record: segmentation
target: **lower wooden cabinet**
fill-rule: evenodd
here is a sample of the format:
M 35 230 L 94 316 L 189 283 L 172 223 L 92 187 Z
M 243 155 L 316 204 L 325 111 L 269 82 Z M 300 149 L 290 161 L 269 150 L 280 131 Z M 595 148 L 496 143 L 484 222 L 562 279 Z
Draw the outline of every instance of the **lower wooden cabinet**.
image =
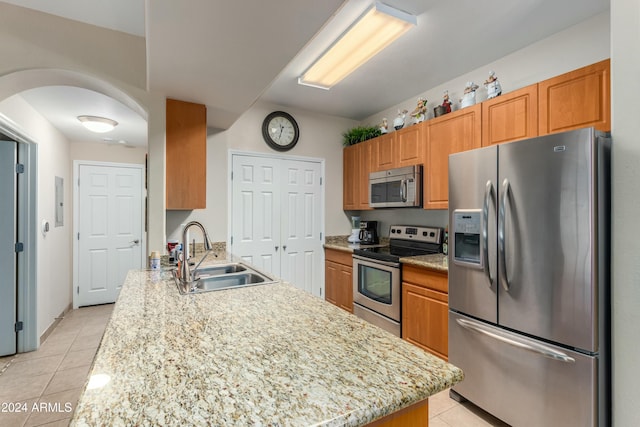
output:
M 325 300 L 353 314 L 353 267 L 352 254 L 348 252 L 329 249 L 325 249 Z
M 402 299 L 402 335 L 404 339 L 443 359 L 448 361 L 448 277 L 446 273 L 408 265 L 403 265 Z

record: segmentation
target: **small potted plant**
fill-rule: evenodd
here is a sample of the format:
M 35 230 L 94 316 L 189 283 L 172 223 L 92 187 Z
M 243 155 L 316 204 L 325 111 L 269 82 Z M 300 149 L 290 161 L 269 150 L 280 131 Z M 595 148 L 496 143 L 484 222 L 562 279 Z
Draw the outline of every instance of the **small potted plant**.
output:
M 363 126 L 359 126 L 351 129 L 347 131 L 342 134 L 343 138 L 343 145 L 348 146 L 356 144 L 376 137 L 381 135 L 380 127 Z

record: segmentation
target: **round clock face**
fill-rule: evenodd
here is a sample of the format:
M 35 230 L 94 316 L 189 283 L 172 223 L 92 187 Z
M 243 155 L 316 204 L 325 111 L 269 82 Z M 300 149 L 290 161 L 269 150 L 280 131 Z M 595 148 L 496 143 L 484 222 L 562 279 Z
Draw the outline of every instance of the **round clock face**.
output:
M 264 119 L 262 127 L 262 132 L 266 143 L 272 148 L 279 151 L 285 151 L 294 147 L 298 140 L 299 136 L 299 129 L 297 124 L 293 117 L 287 113 L 279 111 L 271 113 Z

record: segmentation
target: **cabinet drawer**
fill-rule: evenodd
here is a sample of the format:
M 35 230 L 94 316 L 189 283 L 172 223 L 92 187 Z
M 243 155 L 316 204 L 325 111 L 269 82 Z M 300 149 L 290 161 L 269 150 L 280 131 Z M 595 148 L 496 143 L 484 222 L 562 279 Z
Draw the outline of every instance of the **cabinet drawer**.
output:
M 411 283 L 411 284 L 427 288 L 444 293 L 448 293 L 448 278 L 447 274 L 442 273 L 427 269 L 408 265 L 403 265 L 402 272 L 402 281 Z
M 325 260 L 352 267 L 353 263 L 352 254 L 353 253 L 344 251 L 329 249 L 325 249 Z

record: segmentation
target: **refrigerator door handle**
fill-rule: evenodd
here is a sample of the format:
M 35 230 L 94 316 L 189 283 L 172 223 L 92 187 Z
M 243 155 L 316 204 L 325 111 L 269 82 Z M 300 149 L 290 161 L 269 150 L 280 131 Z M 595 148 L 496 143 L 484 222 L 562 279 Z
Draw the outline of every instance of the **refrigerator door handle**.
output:
M 493 195 L 493 185 L 490 179 L 486 184 L 484 197 L 483 210 L 482 227 L 483 249 L 483 256 L 484 272 L 489 282 L 489 287 L 493 286 L 493 279 L 491 275 L 489 260 L 488 241 L 488 227 L 489 205 Z
M 510 288 L 510 282 L 507 274 L 506 259 L 506 242 L 505 231 L 506 205 L 509 191 L 510 191 L 510 182 L 505 178 L 503 182 L 503 186 L 502 193 L 500 197 L 499 215 L 498 222 L 498 240 L 499 262 L 502 274 L 502 283 L 504 290 L 508 292 Z
M 575 359 L 561 352 L 527 339 L 517 339 L 504 335 L 499 331 L 469 320 L 459 318 L 455 320 L 459 325 L 471 331 L 483 334 L 512 346 L 520 348 L 531 352 L 536 353 L 548 358 L 568 363 L 574 363 Z

